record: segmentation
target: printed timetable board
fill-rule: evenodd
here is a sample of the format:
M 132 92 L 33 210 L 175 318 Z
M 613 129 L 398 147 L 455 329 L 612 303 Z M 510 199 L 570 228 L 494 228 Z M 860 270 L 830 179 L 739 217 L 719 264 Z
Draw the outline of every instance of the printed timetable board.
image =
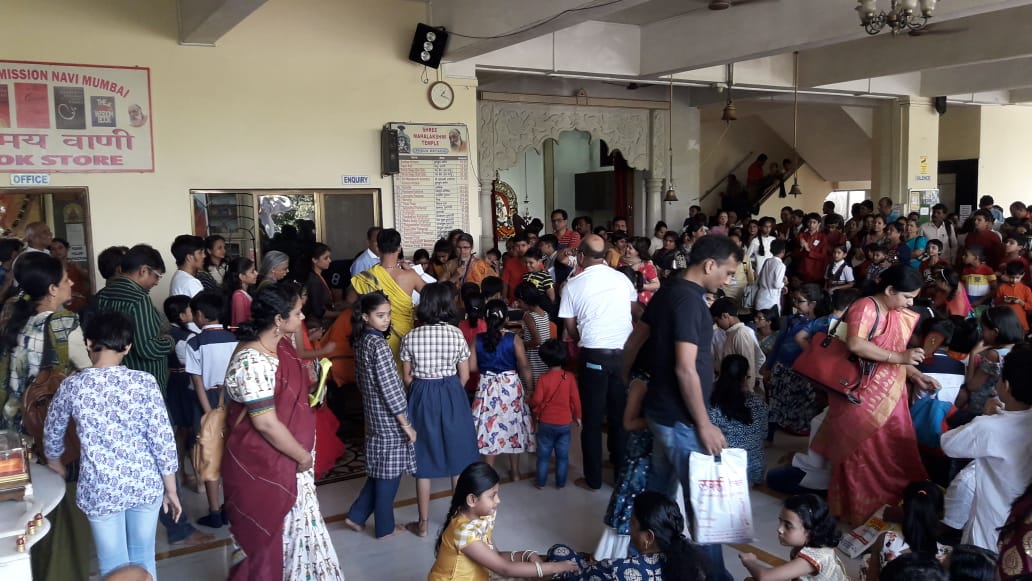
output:
M 469 231 L 469 147 L 467 127 L 462 124 L 432 124 L 395 122 L 388 126 L 398 131 L 399 173 L 393 177 L 395 218 L 407 258 L 418 248 L 432 250 L 434 243 L 451 230 L 459 228 Z

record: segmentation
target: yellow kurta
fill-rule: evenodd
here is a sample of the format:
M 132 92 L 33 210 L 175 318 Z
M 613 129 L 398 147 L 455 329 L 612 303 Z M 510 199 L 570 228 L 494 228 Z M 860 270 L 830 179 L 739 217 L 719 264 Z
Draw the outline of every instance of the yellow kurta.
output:
M 489 571 L 463 554 L 462 549 L 471 543 L 479 541 L 494 549 L 492 538 L 495 519 L 494 514 L 472 520 L 461 513 L 452 519 L 442 536 L 441 545 L 435 562 L 428 576 L 428 581 L 489 581 Z
M 400 367 L 399 355 L 401 338 L 413 328 L 415 307 L 411 295 L 405 292 L 382 266 L 378 264 L 368 270 L 364 271 L 351 279 L 351 284 L 357 293 L 362 294 L 378 291 L 384 292 L 390 301 L 391 307 L 391 334 L 387 340 L 396 361 Z

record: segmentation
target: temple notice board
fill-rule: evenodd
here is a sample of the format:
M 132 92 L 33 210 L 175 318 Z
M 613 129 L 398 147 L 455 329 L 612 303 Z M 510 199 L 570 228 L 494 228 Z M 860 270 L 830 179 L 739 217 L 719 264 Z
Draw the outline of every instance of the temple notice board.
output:
M 451 230 L 459 228 L 469 231 L 469 185 L 468 180 L 469 160 L 467 127 L 462 124 L 399 123 L 389 125 L 398 131 L 399 174 L 394 176 L 394 197 L 395 219 L 408 258 L 418 248 L 432 249 L 435 242 Z

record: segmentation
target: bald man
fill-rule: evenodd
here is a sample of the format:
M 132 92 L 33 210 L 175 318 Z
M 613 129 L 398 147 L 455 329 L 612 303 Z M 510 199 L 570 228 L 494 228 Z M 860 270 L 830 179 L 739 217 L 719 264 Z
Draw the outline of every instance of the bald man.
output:
M 632 329 L 631 305 L 637 301 L 637 294 L 628 277 L 604 264 L 605 244 L 601 237 L 591 233 L 583 238 L 578 248 L 578 263 L 585 268 L 582 272 L 568 279 L 562 291 L 559 315 L 563 320 L 566 333 L 581 346 L 579 388 L 583 413 L 582 446 L 584 477 L 574 481 L 577 486 L 597 490 L 602 486 L 602 418 L 606 416 L 608 423 L 607 445 L 613 466 L 622 466 L 626 437 L 622 426 L 624 408 L 626 404 L 626 389 L 621 379 L 620 366 L 623 346 Z
M 53 235 L 49 225 L 44 222 L 34 222 L 26 225 L 24 239 L 26 246 L 24 250 L 15 259 L 11 267 L 12 273 L 14 269 L 14 265 L 22 255 L 32 252 L 41 252 L 49 254 L 49 247 L 53 240 Z M 16 279 L 15 283 L 19 283 Z

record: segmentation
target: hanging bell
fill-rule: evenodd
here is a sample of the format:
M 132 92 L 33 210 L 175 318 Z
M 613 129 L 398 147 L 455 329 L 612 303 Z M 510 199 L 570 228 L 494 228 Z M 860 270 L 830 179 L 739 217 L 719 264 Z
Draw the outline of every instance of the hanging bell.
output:
M 790 195 L 794 196 L 798 196 L 802 195 L 802 192 L 800 187 L 797 182 L 798 181 L 794 182 L 789 192 Z
M 679 200 L 674 189 L 670 187 L 665 193 L 663 200 L 665 202 L 675 202 L 679 201 Z
M 738 119 L 735 105 L 730 101 L 728 101 L 722 112 L 721 120 L 729 123 Z

